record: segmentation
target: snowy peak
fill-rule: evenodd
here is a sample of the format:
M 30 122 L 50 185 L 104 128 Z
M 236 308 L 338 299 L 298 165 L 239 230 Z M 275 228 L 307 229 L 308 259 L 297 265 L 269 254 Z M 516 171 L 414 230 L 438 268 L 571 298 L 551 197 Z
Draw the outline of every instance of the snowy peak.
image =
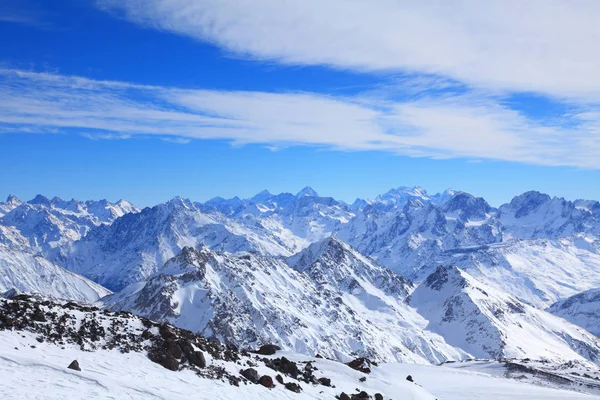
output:
M 301 197 L 319 197 L 318 193 L 313 189 L 309 186 L 306 186 L 296 194 L 296 197 L 300 198 Z
M 11 211 L 22 204 L 23 202 L 15 196 L 13 195 L 9 195 L 4 203 L 0 202 L 0 218 L 4 215 Z
M 425 189 L 418 187 L 397 187 L 399 188 L 392 189 L 384 194 L 378 196 L 375 200 L 375 202 L 390 206 L 402 207 L 405 203 L 411 199 L 417 199 L 423 201 L 429 201 L 430 199 Z
M 250 200 L 253 203 L 262 203 L 267 200 L 274 196 L 266 189 L 262 191 L 253 196 Z
M 37 194 L 35 198 L 27 202 L 30 204 L 37 205 L 43 205 L 49 207 L 52 205 L 51 201 L 46 197 L 40 194 Z
M 483 198 L 474 196 L 465 192 L 458 192 L 444 203 L 442 210 L 446 213 L 459 216 L 462 220 L 480 220 L 485 219 L 492 210 L 492 208 Z
M 509 204 L 510 207 L 516 218 L 521 218 L 525 216 L 529 215 L 539 210 L 541 206 L 551 201 L 552 200 L 550 196 L 536 191 L 530 191 L 522 194 L 513 198 Z

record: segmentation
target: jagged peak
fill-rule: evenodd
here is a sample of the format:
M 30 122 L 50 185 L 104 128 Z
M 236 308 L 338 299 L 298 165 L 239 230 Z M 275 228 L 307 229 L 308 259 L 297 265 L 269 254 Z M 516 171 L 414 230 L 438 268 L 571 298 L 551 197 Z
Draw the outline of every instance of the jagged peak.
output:
M 12 194 L 9 194 L 6 200 L 6 203 L 15 204 L 19 204 L 23 202 L 16 196 Z
M 304 270 L 308 268 L 324 257 L 340 260 L 347 255 L 358 256 L 358 253 L 351 246 L 334 236 L 330 236 L 317 242 L 313 243 L 303 250 L 288 258 L 288 263 L 298 270 Z
M 51 205 L 51 201 L 46 197 L 40 194 L 39 194 L 35 196 L 35 198 L 27 202 L 30 204 L 39 205 L 45 205 L 49 206 Z
M 168 207 L 173 208 L 182 208 L 189 209 L 194 208 L 194 207 L 192 203 L 189 199 L 184 199 L 180 196 L 177 196 L 165 203 Z
M 311 187 L 310 186 L 306 186 L 296 194 L 296 197 L 318 197 L 318 193 Z
M 433 290 L 439 291 L 449 283 L 458 288 L 462 288 L 468 285 L 468 283 L 461 269 L 454 265 L 447 265 L 445 266 L 440 266 L 423 281 L 422 285 Z
M 250 200 L 251 201 L 255 203 L 260 203 L 272 197 L 273 195 L 266 189 L 265 189 L 253 196 Z

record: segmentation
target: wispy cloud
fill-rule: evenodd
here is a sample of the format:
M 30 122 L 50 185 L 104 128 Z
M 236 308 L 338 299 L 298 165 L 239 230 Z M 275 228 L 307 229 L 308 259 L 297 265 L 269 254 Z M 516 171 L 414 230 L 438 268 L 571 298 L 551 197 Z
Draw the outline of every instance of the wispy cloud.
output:
M 293 1 L 271 0 L 145 0 L 96 0 L 100 7 L 122 13 L 126 18 L 142 25 L 165 30 L 213 43 L 237 55 L 297 65 L 323 65 L 359 71 L 397 71 L 435 75 L 453 79 L 477 88 L 499 91 L 537 92 L 556 97 L 595 100 L 600 96 L 600 52 L 596 51 L 600 38 L 600 2 L 595 0 L 463 0 L 457 1 L 435 0 L 313 0 Z
M 195 90 L 130 84 L 125 82 L 99 81 L 77 77 L 0 69 L 0 132 L 77 132 L 92 138 L 127 138 L 139 135 L 160 137 L 183 142 L 194 139 L 219 139 L 242 145 L 252 143 L 274 148 L 296 145 L 316 146 L 349 151 L 358 150 L 384 151 L 416 157 L 491 159 L 546 165 L 563 165 L 600 169 L 599 108 L 589 107 L 565 116 L 562 124 L 549 124 L 531 118 L 502 104 L 493 97 L 478 95 L 472 92 L 439 96 L 419 95 L 400 101 L 370 94 L 351 97 L 330 96 L 312 93 L 281 93 Z

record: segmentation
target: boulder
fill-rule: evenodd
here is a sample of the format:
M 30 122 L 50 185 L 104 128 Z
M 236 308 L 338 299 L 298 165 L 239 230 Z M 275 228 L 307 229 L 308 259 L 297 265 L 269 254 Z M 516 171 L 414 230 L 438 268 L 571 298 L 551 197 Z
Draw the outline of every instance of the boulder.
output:
M 278 346 L 273 344 L 265 344 L 260 347 L 256 352 L 257 354 L 264 355 L 274 355 L 277 351 L 282 349 Z
M 200 368 L 205 368 L 206 366 L 206 360 L 204 354 L 200 351 L 196 351 L 192 353 L 187 355 L 188 361 L 191 364 L 196 366 Z
M 321 378 L 319 378 L 318 381 L 321 385 L 326 386 L 331 386 L 331 379 L 323 377 Z
M 274 383 L 272 378 L 271 377 L 267 375 L 263 375 L 258 381 L 258 383 L 267 388 L 271 388 L 274 387 Z
M 384 398 L 382 394 L 380 393 L 376 393 L 374 397 L 375 397 L 375 400 L 384 400 Z
M 351 400 L 350 396 L 344 392 L 342 392 L 337 398 L 340 400 Z
M 161 324 L 159 328 L 159 332 L 162 338 L 166 341 L 171 340 L 176 338 L 176 334 L 172 327 L 168 325 L 164 324 Z
M 285 384 L 285 387 L 286 389 L 296 393 L 300 393 L 302 389 L 301 388 L 299 384 L 293 382 L 289 382 Z
M 365 391 L 361 391 L 361 392 L 357 394 L 353 394 L 351 397 L 351 400 L 369 400 L 370 398 L 370 396 Z
M 258 373 L 255 369 L 251 368 L 247 368 L 249 369 L 242 370 L 240 373 L 242 376 L 248 380 L 253 383 L 258 383 L 259 379 Z
M 411 375 L 408 375 L 406 378 L 407 381 L 414 382 L 414 381 Z
M 167 345 L 168 350 L 171 355 L 176 359 L 181 359 L 183 354 L 182 355 L 182 351 L 180 347 L 177 343 L 173 342 L 169 342 Z
M 279 383 L 283 385 L 284 383 L 283 377 L 279 374 L 276 377 L 276 379 Z
M 74 360 L 69 364 L 70 365 L 66 368 L 78 371 L 81 371 L 79 364 L 77 360 Z
M 371 372 L 370 366 L 375 364 L 371 362 L 371 361 L 365 358 L 361 357 L 354 360 L 346 364 L 347 365 L 351 368 L 356 370 L 367 374 Z

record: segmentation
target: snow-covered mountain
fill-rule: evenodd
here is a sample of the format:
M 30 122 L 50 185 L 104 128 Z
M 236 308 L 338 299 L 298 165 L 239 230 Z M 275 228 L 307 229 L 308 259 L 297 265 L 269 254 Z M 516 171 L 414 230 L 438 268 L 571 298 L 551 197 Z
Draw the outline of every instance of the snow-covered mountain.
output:
M 600 337 L 600 289 L 596 288 L 575 295 L 563 300 L 557 302 L 546 310 L 551 313 L 567 320 L 574 324 L 584 328 L 595 335 Z
M 116 219 L 126 214 L 140 211 L 128 201 L 121 200 L 116 203 L 111 203 L 106 200 L 84 202 L 75 200 L 65 201 L 56 197 L 51 200 L 39 194 L 33 199 L 27 202 L 21 202 L 13 196 L 9 196 L 7 202 L 0 204 L 0 225 L 5 227 L 0 233 L 2 237 L 1 241 L 16 248 L 29 248 L 34 251 L 50 252 L 54 249 L 82 238 L 94 227 L 111 223 Z M 22 247 L 25 241 L 26 246 Z
M 338 360 L 361 355 L 381 360 L 424 363 L 465 358 L 467 354 L 446 344 L 439 336 L 423 330 L 427 321 L 404 303 L 411 284 L 388 270 L 379 266 L 335 238 L 330 238 L 315 244 L 288 260 L 265 257 L 249 253 L 237 256 L 216 253 L 206 248 L 184 248 L 180 254 L 168 261 L 156 275 L 147 281 L 132 285 L 102 301 L 108 308 L 129 311 L 173 324 L 244 347 L 251 347 L 266 343 L 276 343 L 286 349 L 309 355 L 321 354 Z
M 38 293 L 54 298 L 93 302 L 111 293 L 111 292 L 99 285 L 85 278 L 54 264 L 40 256 L 36 256 L 10 248 L 0 243 L 0 293 L 15 290 L 19 292 Z
M 464 271 L 454 266 L 439 268 L 417 287 L 410 297 L 410 302 L 429 322 L 427 328 L 443 336 L 447 342 L 463 349 L 478 358 L 528 358 L 562 362 L 574 360 L 600 364 L 600 339 L 581 328 L 551 314 L 521 302 L 516 298 L 477 280 Z
M 241 252 L 257 252 L 263 254 L 288 256 L 292 254 L 289 243 L 283 241 L 259 223 L 253 220 L 227 218 L 218 212 L 209 213 L 203 212 L 192 202 L 178 197 L 166 203 L 145 209 L 138 213 L 131 213 L 117 219 L 113 224 L 100 226 L 92 230 L 81 240 L 70 245 L 56 260 L 67 268 L 94 280 L 113 290 L 119 290 L 130 284 L 145 280 L 153 275 L 170 259 L 178 254 L 183 248 L 204 245 L 216 250 L 235 254 Z
M 7 198 L 6 202 L 0 202 L 0 217 L 4 216 L 6 214 L 23 203 L 20 199 L 13 195 L 9 195 Z
M 530 191 L 516 197 L 509 203 L 504 205 L 499 208 L 497 217 L 504 227 L 506 238 L 555 238 L 567 236 L 577 233 L 589 233 L 597 235 L 600 231 L 600 206 L 596 203 L 578 201 L 574 202 L 568 201 L 563 198 L 552 197 L 535 191 Z
M 543 309 L 560 299 L 564 299 L 577 293 L 600 286 L 600 240 L 588 236 L 574 235 L 558 239 L 537 239 L 513 240 L 474 248 L 456 249 L 447 252 L 433 260 L 432 264 L 448 265 L 453 263 L 476 278 L 501 289 L 527 303 Z

